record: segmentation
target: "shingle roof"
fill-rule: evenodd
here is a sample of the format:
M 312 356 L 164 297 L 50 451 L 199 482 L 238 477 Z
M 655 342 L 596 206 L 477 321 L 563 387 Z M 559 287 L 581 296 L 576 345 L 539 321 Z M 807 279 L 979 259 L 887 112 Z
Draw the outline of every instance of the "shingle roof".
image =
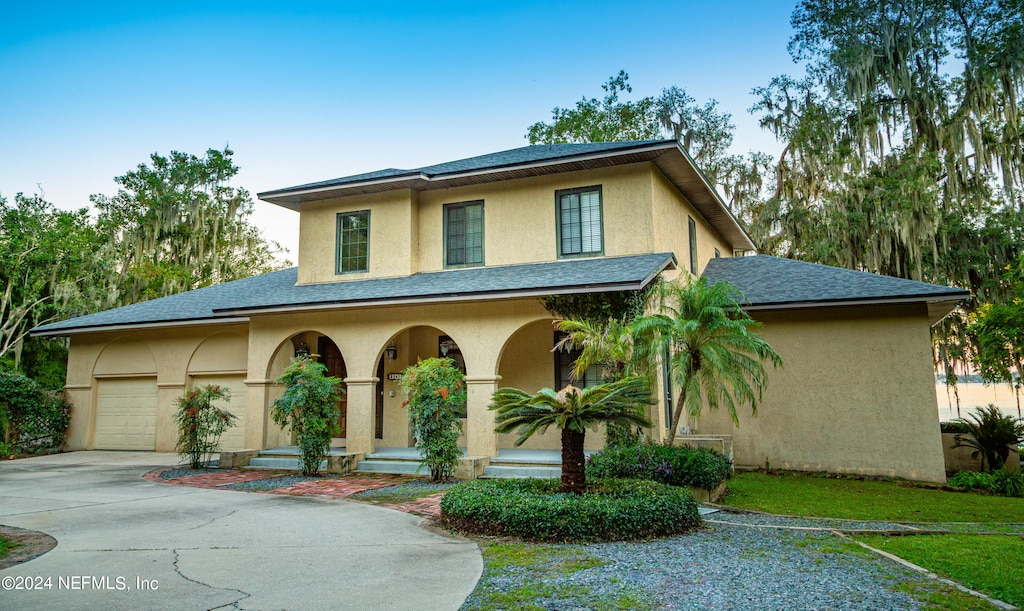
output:
M 292 192 L 325 187 L 338 186 L 379 179 L 418 176 L 434 177 L 448 174 L 498 168 L 536 162 L 561 159 L 595 153 L 626 150 L 655 144 L 674 143 L 674 140 L 647 140 L 640 141 L 539 145 L 532 145 L 414 169 L 397 169 L 393 168 L 279 189 L 257 194 L 262 199 Z
M 267 309 L 294 309 L 362 304 L 449 300 L 514 295 L 579 293 L 595 290 L 619 290 L 642 287 L 675 261 L 671 253 L 570 260 L 490 268 L 486 267 L 415 274 L 410 276 L 317 284 L 297 285 L 297 267 L 183 293 L 38 327 L 32 330 L 32 335 L 57 335 L 77 330 L 165 323 L 206 321 L 241 316 Z
M 745 306 L 776 306 L 858 302 L 865 301 L 958 301 L 971 296 L 968 291 L 950 287 L 765 255 L 747 257 L 721 258 L 711 260 L 702 274 L 713 282 L 726 281 L 732 283 L 743 293 Z

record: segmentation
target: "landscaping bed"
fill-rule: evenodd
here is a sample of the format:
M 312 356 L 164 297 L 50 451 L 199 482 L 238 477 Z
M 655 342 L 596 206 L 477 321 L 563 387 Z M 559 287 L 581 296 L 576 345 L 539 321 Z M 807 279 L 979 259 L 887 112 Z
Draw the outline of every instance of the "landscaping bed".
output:
M 572 541 L 631 540 L 685 533 L 698 528 L 701 524 L 696 504 L 688 490 L 642 480 L 596 480 L 587 483 L 587 493 L 578 495 L 558 492 L 558 480 L 526 479 L 522 480 L 479 480 L 458 484 L 447 492 L 441 502 L 441 525 L 460 532 L 489 535 L 510 536 L 533 541 Z

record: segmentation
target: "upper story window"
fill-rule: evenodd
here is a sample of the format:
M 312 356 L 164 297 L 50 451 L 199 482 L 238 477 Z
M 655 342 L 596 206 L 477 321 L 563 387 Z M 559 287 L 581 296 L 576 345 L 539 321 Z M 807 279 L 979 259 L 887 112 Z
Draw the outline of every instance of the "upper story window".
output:
M 483 237 L 484 227 L 484 204 L 482 200 L 445 205 L 444 210 L 445 267 L 453 267 L 484 265 Z
M 558 234 L 558 253 L 560 257 L 599 255 L 603 253 L 602 192 L 600 185 L 582 188 L 556 191 L 556 223 Z
M 688 216 L 689 249 L 690 267 L 690 271 L 693 275 L 697 275 L 697 239 L 695 222 L 693 218 Z
M 341 213 L 337 214 L 337 262 L 336 273 L 368 272 L 369 232 L 370 210 Z

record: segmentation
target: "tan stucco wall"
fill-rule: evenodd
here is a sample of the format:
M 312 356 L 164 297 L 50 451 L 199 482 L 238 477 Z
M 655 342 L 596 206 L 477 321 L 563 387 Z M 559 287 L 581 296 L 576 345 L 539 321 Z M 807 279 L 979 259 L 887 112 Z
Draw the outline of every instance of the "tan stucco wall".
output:
M 303 204 L 300 214 L 300 227 L 298 261 L 299 270 L 298 283 L 306 283 L 357 280 L 373 277 L 404 276 L 418 271 L 418 220 L 417 191 L 401 190 L 369 195 L 355 196 Z M 369 270 L 365 273 L 336 274 L 337 213 L 370 210 Z
M 651 164 L 642 163 L 617 167 L 506 181 L 500 183 L 423 192 L 420 196 L 420 264 L 423 271 L 443 269 L 443 208 L 445 204 L 477 200 L 484 200 L 484 245 L 486 266 L 507 265 L 557 260 L 555 191 L 560 190 L 599 185 L 602 189 L 602 207 L 604 230 L 604 253 L 608 256 L 653 252 L 650 185 Z
M 491 184 L 420 192 L 406 190 L 347 197 L 303 204 L 300 216 L 299 283 L 359 280 L 372 277 L 402 276 L 421 271 L 444 270 L 443 206 L 447 204 L 484 199 L 484 259 L 487 266 L 507 265 L 557 260 L 555 191 L 597 185 L 602 187 L 605 255 L 611 256 L 657 252 L 653 231 L 652 204 L 653 175 L 662 176 L 650 162 L 624 166 L 505 181 Z M 369 209 L 370 213 L 370 258 L 368 273 L 336 274 L 336 218 L 338 213 Z M 683 202 L 677 192 L 670 186 L 673 202 Z M 682 220 L 684 245 L 686 221 L 685 214 Z
M 497 302 L 467 303 L 265 315 L 251 317 L 248 360 L 250 380 L 271 380 L 285 361 L 281 355 L 292 351 L 290 337 L 310 330 L 327 336 L 338 346 L 345 361 L 349 379 L 360 384 L 375 377 L 378 359 L 393 338 L 399 353 L 398 361 L 385 363 L 385 374 L 400 371 L 420 358 L 436 356 L 438 334 L 450 335 L 461 349 L 466 361 L 468 378 L 473 379 L 475 402 L 471 398 L 464 442 L 478 454 L 491 454 L 480 449 L 496 448 L 497 438 L 485 425 L 488 400 L 496 385 L 497 360 L 506 339 L 526 324 L 541 319 L 550 320 L 550 315 L 535 298 Z M 384 439 L 380 441 L 355 437 L 353 433 L 360 413 L 373 414 L 374 396 L 371 385 L 368 389 L 349 387 L 348 417 L 349 435 L 346 443 L 351 451 L 370 451 L 377 445 L 406 446 L 409 442 L 402 396 L 397 384 L 385 379 Z M 255 414 L 264 396 L 250 392 L 249 416 Z M 475 420 L 479 425 L 473 433 Z
M 68 395 L 74 407 L 66 445 L 70 450 L 91 449 L 93 445 L 97 378 L 154 377 L 159 391 L 157 414 L 156 451 L 173 451 L 176 437 L 172 414 L 176 411 L 175 401 L 183 393 L 188 383 L 190 371 L 208 373 L 226 372 L 237 373 L 245 370 L 245 362 L 240 360 L 239 346 L 246 343 L 247 330 L 245 325 L 211 325 L 201 326 L 72 335 L 69 350 L 67 384 Z M 204 369 L 189 367 L 195 357 L 195 365 Z
M 939 426 L 935 410 L 935 392 L 927 315 L 923 306 L 912 307 L 805 310 L 774 314 L 754 313 L 765 324 L 761 333 L 784 359 L 784 368 L 770 372 L 768 390 L 755 418 L 748 409 L 739 410 L 740 426 L 735 429 L 724 410 L 703 413 L 697 428 L 697 434 L 733 434 L 736 465 L 891 476 L 926 481 L 945 482 Z
M 710 259 L 714 257 L 716 247 L 723 258 L 732 256 L 731 247 L 690 203 L 664 176 L 658 169 L 652 168 L 651 176 L 652 184 L 652 198 L 654 215 L 658 222 L 653 224 L 654 252 L 675 252 L 679 269 L 689 273 L 689 241 L 688 216 L 694 219 L 697 232 L 697 275 L 701 274 Z

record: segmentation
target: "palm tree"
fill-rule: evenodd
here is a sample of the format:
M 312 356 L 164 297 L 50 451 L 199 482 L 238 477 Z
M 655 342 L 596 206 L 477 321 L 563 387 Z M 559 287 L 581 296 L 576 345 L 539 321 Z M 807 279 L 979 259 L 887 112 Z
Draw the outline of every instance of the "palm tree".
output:
M 637 318 L 631 325 L 635 335 L 658 337 L 658 346 L 668 351 L 668 363 L 672 378 L 679 389 L 679 396 L 671 420 L 668 443 L 673 443 L 684 407 L 689 417 L 696 418 L 701 413 L 705 400 L 712 411 L 723 405 L 727 408 L 734 424 L 738 425 L 737 406 L 749 403 L 754 413 L 767 385 L 766 360 L 776 367 L 782 366 L 782 359 L 755 330 L 761 325 L 742 310 L 736 299 L 740 292 L 733 285 L 723 282 L 713 284 L 702 278 L 683 283 L 666 283 L 661 286 L 659 312 Z
M 575 320 L 562 320 L 555 323 L 556 328 L 565 333 L 565 337 L 555 345 L 554 350 L 580 350 L 580 354 L 574 364 L 573 379 L 582 379 L 588 369 L 596 365 L 603 367 L 603 378 L 610 381 L 633 375 L 647 375 L 652 368 L 653 361 L 650 357 L 650 348 L 652 344 L 650 338 L 637 336 L 632 326 L 612 317 L 603 323 Z
M 514 446 L 519 446 L 535 433 L 545 431 L 552 425 L 561 430 L 562 460 L 561 491 L 579 494 L 585 491 L 584 446 L 586 428 L 602 423 L 615 423 L 634 426 L 649 426 L 650 422 L 645 418 L 643 406 L 652 403 L 650 385 L 645 377 L 631 376 L 620 380 L 580 389 L 570 385 L 560 391 L 545 388 L 534 394 L 513 388 L 501 388 L 494 393 L 490 407 L 497 412 L 495 432 L 504 434 L 515 431 L 519 434 Z
M 975 413 L 969 415 L 969 419 L 961 418 L 956 421 L 963 426 L 965 436 L 955 435 L 953 448 L 969 447 L 975 450 L 971 455 L 972 459 L 981 456 L 981 470 L 985 471 L 987 461 L 989 471 L 997 470 L 1004 465 L 1009 454 L 1011 446 L 1024 439 L 1024 422 L 1002 414 L 997 406 L 990 404 L 987 408 L 975 407 Z

